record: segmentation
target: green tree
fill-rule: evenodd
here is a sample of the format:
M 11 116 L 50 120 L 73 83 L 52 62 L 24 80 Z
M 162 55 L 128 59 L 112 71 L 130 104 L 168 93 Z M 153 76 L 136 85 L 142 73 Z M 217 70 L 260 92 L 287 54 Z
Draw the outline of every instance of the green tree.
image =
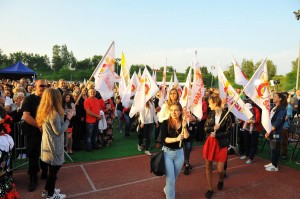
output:
M 61 57 L 60 56 L 60 46 L 58 45 L 54 45 L 52 49 L 52 69 L 55 71 L 59 71 L 63 66 L 63 61 Z
M 250 79 L 255 71 L 253 62 L 254 61 L 250 60 L 243 59 L 241 66 L 242 71 L 246 74 L 247 78 L 249 78 Z

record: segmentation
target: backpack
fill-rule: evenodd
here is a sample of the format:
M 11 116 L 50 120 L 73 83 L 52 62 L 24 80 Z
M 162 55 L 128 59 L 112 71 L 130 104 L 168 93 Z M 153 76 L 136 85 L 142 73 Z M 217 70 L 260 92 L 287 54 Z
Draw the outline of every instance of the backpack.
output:
M 164 156 L 164 152 L 162 149 L 161 151 L 155 154 L 150 157 L 150 172 L 153 173 L 158 176 L 162 176 L 165 175 L 165 169 Z

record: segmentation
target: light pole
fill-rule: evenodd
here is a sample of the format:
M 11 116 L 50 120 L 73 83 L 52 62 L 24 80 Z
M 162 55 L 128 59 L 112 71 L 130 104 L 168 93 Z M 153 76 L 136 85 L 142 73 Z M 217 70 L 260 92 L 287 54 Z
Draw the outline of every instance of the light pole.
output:
M 299 52 L 298 63 L 297 72 L 296 87 L 296 91 L 298 88 L 299 75 L 300 61 L 300 42 L 299 44 Z M 299 20 L 300 18 L 300 9 L 296 12 L 296 11 L 292 13 L 294 13 L 297 20 Z
M 211 66 L 211 72 L 212 76 L 211 81 L 211 88 L 212 88 L 214 76 L 213 78 L 213 69 L 215 69 L 215 67 L 213 66 Z

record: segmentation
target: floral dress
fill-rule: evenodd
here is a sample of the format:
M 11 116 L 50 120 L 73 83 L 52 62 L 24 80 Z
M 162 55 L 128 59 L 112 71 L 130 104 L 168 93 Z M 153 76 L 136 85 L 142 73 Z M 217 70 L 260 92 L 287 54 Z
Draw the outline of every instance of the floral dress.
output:
M 114 108 L 109 101 L 110 100 L 106 100 L 105 102 L 104 100 L 105 109 L 103 110 L 104 112 L 105 117 L 107 124 L 107 128 L 100 134 L 101 136 L 103 146 L 110 146 L 113 141 L 113 126 L 114 112 Z

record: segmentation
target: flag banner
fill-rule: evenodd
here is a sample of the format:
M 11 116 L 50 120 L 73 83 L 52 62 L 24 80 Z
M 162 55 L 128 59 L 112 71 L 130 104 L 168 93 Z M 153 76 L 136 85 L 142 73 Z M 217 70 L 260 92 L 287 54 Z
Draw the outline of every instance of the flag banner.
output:
M 135 71 L 131 78 L 129 83 L 126 88 L 126 90 L 125 90 L 121 99 L 122 104 L 125 108 L 129 108 L 130 104 L 130 98 L 135 95 L 138 88 L 139 82 L 136 72 Z
M 156 95 L 156 93 L 159 89 L 153 79 L 146 67 L 145 68 L 141 77 L 139 81 L 139 85 L 136 93 L 134 99 L 129 115 L 131 117 L 133 117 L 136 113 L 141 111 L 144 110 L 146 102 Z
M 121 66 L 120 77 L 124 77 L 124 78 L 126 85 L 127 86 L 130 80 L 130 76 L 129 69 L 127 68 L 125 56 L 123 52 L 122 51 L 121 62 Z
M 172 75 L 169 83 L 169 86 L 167 88 L 167 93 L 165 97 L 165 101 L 168 100 L 170 91 L 174 86 L 173 80 L 173 76 Z
M 123 97 L 125 90 L 126 92 L 126 89 L 127 85 L 126 87 L 125 77 L 123 76 L 121 76 L 121 80 L 120 78 L 118 93 L 119 91 L 119 96 Z
M 261 120 L 262 124 L 266 131 L 267 132 L 271 132 L 272 126 L 271 127 L 270 110 L 270 94 L 269 89 L 268 74 L 266 62 L 266 58 L 258 68 L 252 77 L 249 81 L 244 90 L 245 94 L 262 109 L 262 113 Z
M 152 77 L 156 84 L 157 81 L 156 80 L 156 72 L 157 71 L 153 70 L 152 75 Z
M 141 69 L 140 67 L 137 75 L 138 79 L 142 78 L 141 77 Z
M 181 96 L 182 92 L 182 89 L 180 85 L 175 71 L 174 72 L 174 86 L 173 87 L 177 89 Z
M 166 62 L 164 67 L 162 80 L 161 91 L 161 95 L 159 99 L 159 106 L 161 107 L 165 101 L 166 97 L 166 77 L 167 73 L 166 75 L 167 67 L 167 60 L 166 58 Z
M 238 94 L 227 79 L 224 74 L 220 66 L 218 66 L 218 76 L 219 88 L 220 98 L 225 99 L 226 99 L 227 105 L 229 109 L 235 101 L 236 102 L 231 111 L 237 118 L 242 120 L 244 121 L 248 121 L 253 115 L 250 110 L 246 107 L 244 101 L 240 98 Z
M 241 67 L 240 67 L 234 57 L 233 59 L 234 71 L 235 79 L 235 83 L 239 85 L 241 85 L 245 87 L 247 85 L 248 81 L 248 79 L 245 74 L 241 69 Z
M 191 93 L 191 76 L 192 68 L 191 66 L 185 83 L 182 93 L 182 94 L 180 98 L 180 101 L 179 101 L 182 106 L 183 107 L 187 107 L 188 103 Z
M 191 102 L 189 103 L 191 106 L 191 112 L 199 119 L 201 119 L 203 115 L 202 108 L 202 99 L 204 95 L 204 85 L 199 63 L 197 55 L 197 51 L 196 50 L 195 55 L 194 73 L 192 89 L 191 94 Z
M 94 71 L 92 76 L 95 78 L 95 89 L 100 92 L 101 95 L 104 100 L 106 100 L 112 97 L 113 93 L 114 83 L 119 81 L 119 76 L 114 72 L 115 68 L 115 44 L 113 41 L 111 45 L 109 48 L 106 53 L 101 60 Z

